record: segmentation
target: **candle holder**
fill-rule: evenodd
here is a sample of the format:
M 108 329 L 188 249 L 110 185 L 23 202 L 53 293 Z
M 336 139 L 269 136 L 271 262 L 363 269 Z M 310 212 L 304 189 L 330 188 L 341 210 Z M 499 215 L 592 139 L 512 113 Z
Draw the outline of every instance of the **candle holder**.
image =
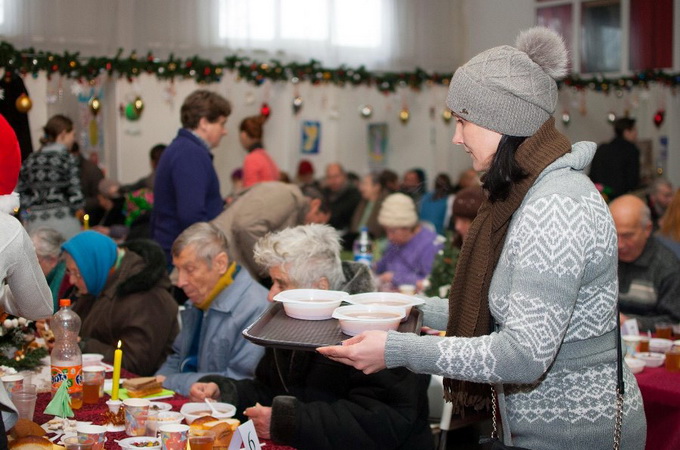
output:
M 104 414 L 106 419 L 106 432 L 119 432 L 125 430 L 125 424 L 124 411 L 121 407 L 123 401 L 117 400 L 107 400 L 106 403 L 109 410 Z

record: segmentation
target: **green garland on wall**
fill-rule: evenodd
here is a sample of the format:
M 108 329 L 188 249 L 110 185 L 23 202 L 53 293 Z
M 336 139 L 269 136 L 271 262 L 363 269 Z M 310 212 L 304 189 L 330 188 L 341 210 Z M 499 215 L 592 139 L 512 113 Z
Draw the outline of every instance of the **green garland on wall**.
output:
M 81 57 L 79 53 L 53 53 L 30 48 L 19 50 L 5 40 L 0 45 L 0 67 L 5 68 L 7 78 L 17 73 L 23 76 L 30 74 L 36 78 L 40 72 L 44 72 L 50 77 L 57 74 L 68 78 L 90 81 L 104 74 L 126 78 L 131 81 L 142 74 L 154 75 L 160 80 L 192 79 L 200 83 L 218 83 L 226 71 L 237 72 L 239 77 L 258 86 L 265 81 L 295 83 L 305 81 L 315 84 L 332 84 L 337 86 L 354 85 L 365 85 L 374 87 L 383 93 L 393 93 L 398 88 L 407 87 L 418 90 L 425 85 L 448 85 L 452 73 L 429 73 L 419 68 L 409 72 L 399 72 L 369 71 L 363 66 L 356 68 L 342 66 L 335 68 L 324 67 L 319 61 L 314 60 L 304 63 L 292 63 L 284 64 L 276 60 L 262 62 L 239 56 L 227 56 L 220 62 L 215 62 L 196 56 L 184 59 L 171 55 L 165 60 L 157 58 L 150 52 L 141 58 L 135 51 L 125 58 L 121 48 L 114 57 Z M 619 78 L 607 78 L 599 75 L 588 78 L 572 75 L 561 81 L 561 85 L 584 90 L 591 90 L 607 93 L 613 90 L 629 90 L 635 87 L 646 87 L 650 84 L 656 83 L 675 88 L 680 82 L 680 73 L 668 73 L 661 70 L 650 70 Z

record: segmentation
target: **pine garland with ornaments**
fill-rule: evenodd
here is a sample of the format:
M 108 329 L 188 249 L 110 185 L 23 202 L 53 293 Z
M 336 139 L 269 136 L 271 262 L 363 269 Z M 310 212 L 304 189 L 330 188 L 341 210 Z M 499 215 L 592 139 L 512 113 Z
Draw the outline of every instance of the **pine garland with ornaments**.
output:
M 171 80 L 177 78 L 192 79 L 200 83 L 218 83 L 226 70 L 236 72 L 240 78 L 255 85 L 261 85 L 264 81 L 297 83 L 307 81 L 314 85 L 329 84 L 338 86 L 353 85 L 373 86 L 383 93 L 394 93 L 399 88 L 420 89 L 424 86 L 438 85 L 447 86 L 453 73 L 429 73 L 420 68 L 410 71 L 396 72 L 367 70 L 364 66 L 353 68 L 342 66 L 334 68 L 324 67 L 319 61 L 295 62 L 284 64 L 276 60 L 262 62 L 235 55 L 226 56 L 222 61 L 214 62 L 196 55 L 189 58 L 179 58 L 172 55 L 165 59 L 157 58 L 150 52 L 142 57 L 134 50 L 128 57 L 123 56 L 123 49 L 119 49 L 115 56 L 83 57 L 77 52 L 56 53 L 28 48 L 19 50 L 7 41 L 0 41 L 0 67 L 5 68 L 5 77 L 32 75 L 36 77 L 43 71 L 49 77 L 56 75 L 72 79 L 91 81 L 103 75 L 124 77 L 131 81 L 143 74 L 149 74 L 163 80 Z M 680 83 L 680 73 L 671 73 L 660 70 L 647 70 L 628 76 L 608 78 L 598 74 L 587 79 L 574 74 L 561 81 L 559 86 L 605 93 L 629 90 L 636 87 L 646 88 L 651 84 L 658 84 L 672 88 L 673 94 Z
M 16 317 L 3 313 L 0 317 L 0 366 L 11 368 L 17 371 L 30 370 L 42 365 L 41 359 L 49 354 L 47 349 L 37 341 L 38 334 L 35 322 L 26 319 L 21 317 Z

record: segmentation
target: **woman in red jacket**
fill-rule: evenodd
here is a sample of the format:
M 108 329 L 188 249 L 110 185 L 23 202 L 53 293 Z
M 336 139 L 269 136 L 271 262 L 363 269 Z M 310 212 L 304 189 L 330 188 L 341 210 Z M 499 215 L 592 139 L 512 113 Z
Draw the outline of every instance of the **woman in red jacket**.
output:
M 243 187 L 246 188 L 260 182 L 269 181 L 279 181 L 279 169 L 277 165 L 264 148 L 262 144 L 263 126 L 266 117 L 262 116 L 252 116 L 243 119 L 239 127 L 240 133 L 239 137 L 242 145 L 248 153 L 244 159 L 243 168 Z

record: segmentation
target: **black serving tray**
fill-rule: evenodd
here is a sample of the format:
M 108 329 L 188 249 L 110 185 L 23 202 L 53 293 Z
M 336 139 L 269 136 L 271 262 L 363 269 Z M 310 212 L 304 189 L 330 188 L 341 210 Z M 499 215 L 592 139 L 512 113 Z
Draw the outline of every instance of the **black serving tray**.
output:
M 254 343 L 263 346 L 292 350 L 303 350 L 314 351 L 319 347 L 337 344 L 351 337 L 341 332 L 339 322 L 335 319 L 329 319 L 317 321 L 295 319 L 286 315 L 281 302 L 274 302 L 256 321 L 243 331 L 244 337 Z M 404 322 L 400 323 L 398 331 L 403 332 L 410 332 L 419 334 L 422 324 L 422 312 L 414 307 L 411 311 L 409 318 Z

